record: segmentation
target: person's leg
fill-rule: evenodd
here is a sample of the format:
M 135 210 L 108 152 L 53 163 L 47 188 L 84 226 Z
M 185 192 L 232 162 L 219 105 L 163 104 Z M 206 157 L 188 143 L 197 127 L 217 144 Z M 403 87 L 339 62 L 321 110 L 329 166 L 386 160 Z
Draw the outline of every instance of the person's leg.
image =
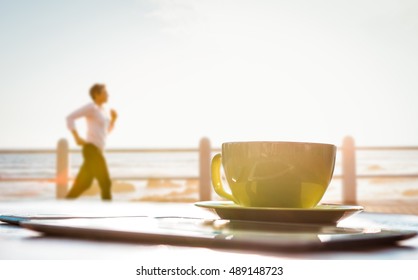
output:
M 94 176 L 97 180 L 101 189 L 101 196 L 102 200 L 110 200 L 112 199 L 111 190 L 111 181 L 108 169 L 106 160 L 102 152 L 96 147 L 94 147 L 95 149 L 95 153 L 93 170 Z
M 92 163 L 93 158 L 92 157 L 91 149 L 88 145 L 88 144 L 83 146 L 82 150 L 83 158 L 83 163 L 76 178 L 73 183 L 72 187 L 66 196 L 66 198 L 77 198 L 86 190 L 91 186 L 93 179 L 93 173 L 91 169 Z

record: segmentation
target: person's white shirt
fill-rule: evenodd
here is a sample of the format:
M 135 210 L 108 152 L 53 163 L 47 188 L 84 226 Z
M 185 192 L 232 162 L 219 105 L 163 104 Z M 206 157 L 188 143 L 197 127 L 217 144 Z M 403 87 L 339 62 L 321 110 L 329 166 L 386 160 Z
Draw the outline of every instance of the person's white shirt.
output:
M 105 147 L 106 143 L 106 138 L 111 129 L 110 124 L 111 117 L 110 116 L 110 112 L 104 105 L 100 108 L 96 103 L 92 102 L 76 110 L 66 117 L 67 126 L 70 131 L 76 129 L 75 123 L 76 119 L 80 118 L 85 117 L 87 122 L 87 129 L 86 142 L 93 144 L 103 151 Z

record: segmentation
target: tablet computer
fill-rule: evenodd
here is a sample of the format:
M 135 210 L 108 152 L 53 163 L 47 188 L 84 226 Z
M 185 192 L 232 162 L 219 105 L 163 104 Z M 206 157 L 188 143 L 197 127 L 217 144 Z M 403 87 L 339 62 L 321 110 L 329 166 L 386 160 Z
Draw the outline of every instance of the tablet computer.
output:
M 11 214 L 9 215 L 0 215 L 0 222 L 2 222 L 14 225 L 18 225 L 22 222 L 24 221 L 35 220 L 65 219 L 82 218 L 88 219 L 97 218 L 103 218 L 126 217 L 143 217 L 145 216 L 133 215 L 123 215 L 125 216 L 117 215 L 113 216 L 113 215 L 85 215 L 55 214 Z
M 369 227 L 361 228 L 342 227 L 329 225 L 292 224 L 216 219 L 211 219 L 176 217 L 128 217 L 130 218 L 68 219 L 32 220 L 21 222 L 23 227 L 50 235 L 78 238 L 112 240 L 128 242 L 196 246 L 266 250 L 307 250 L 341 248 L 348 248 L 381 245 L 387 245 L 416 236 L 416 232 L 408 230 L 393 230 Z

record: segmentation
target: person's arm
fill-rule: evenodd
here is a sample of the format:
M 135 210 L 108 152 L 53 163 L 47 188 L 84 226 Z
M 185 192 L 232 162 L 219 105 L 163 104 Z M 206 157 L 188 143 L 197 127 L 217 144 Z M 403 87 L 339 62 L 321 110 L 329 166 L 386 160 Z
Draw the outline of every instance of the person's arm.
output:
M 72 133 L 76 143 L 81 146 L 87 143 L 86 142 L 82 137 L 80 137 L 75 126 L 75 120 L 81 117 L 87 117 L 89 114 L 91 110 L 91 105 L 86 105 L 75 111 L 69 115 L 68 115 L 66 119 L 68 128 Z
M 116 111 L 113 109 L 111 109 L 110 112 L 111 118 L 108 130 L 108 132 L 111 132 L 114 128 L 115 123 L 118 116 Z
M 77 145 L 82 146 L 86 144 L 86 141 L 81 137 L 79 135 L 76 129 L 74 129 L 70 132 L 72 132 L 74 138 Z

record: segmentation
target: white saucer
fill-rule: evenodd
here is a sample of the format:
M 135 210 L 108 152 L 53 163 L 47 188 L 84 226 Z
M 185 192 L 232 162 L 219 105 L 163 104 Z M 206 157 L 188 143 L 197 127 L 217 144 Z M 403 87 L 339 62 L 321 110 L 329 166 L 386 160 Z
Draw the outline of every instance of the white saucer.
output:
M 274 208 L 252 207 L 245 207 L 237 205 L 230 201 L 204 201 L 195 203 L 196 206 L 211 209 L 217 213 L 221 219 L 238 220 L 244 220 L 270 222 L 293 223 L 303 223 L 326 224 L 336 224 L 340 221 L 352 215 L 360 212 L 364 209 L 362 206 L 350 205 L 328 204 L 321 204 L 313 208 Z

